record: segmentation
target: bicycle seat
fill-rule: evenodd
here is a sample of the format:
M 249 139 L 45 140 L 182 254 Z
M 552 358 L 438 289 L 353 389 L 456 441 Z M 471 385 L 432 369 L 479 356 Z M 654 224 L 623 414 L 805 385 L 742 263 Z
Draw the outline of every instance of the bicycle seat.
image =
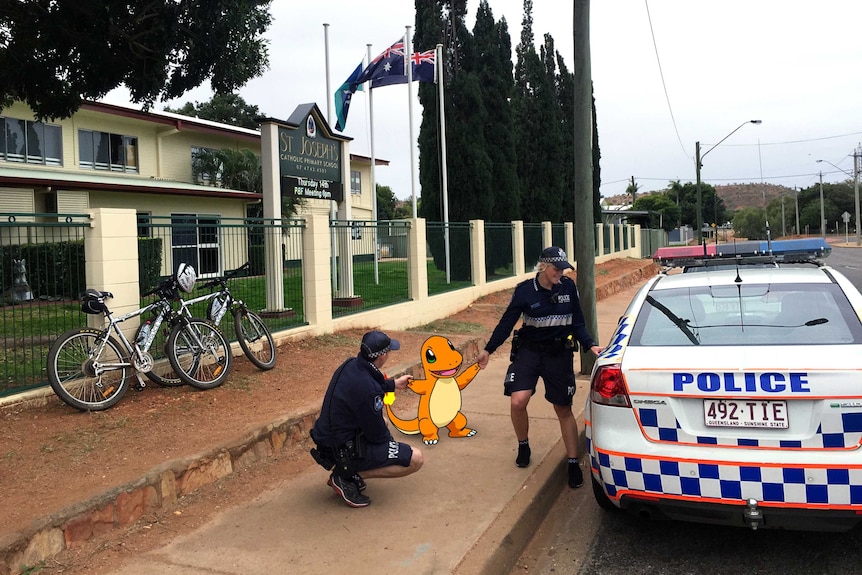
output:
M 82 311 L 88 314 L 98 314 L 107 312 L 107 307 L 104 302 L 105 299 L 113 297 L 112 293 L 107 291 L 101 291 L 91 288 L 86 289 L 81 295 L 82 304 L 81 307 Z

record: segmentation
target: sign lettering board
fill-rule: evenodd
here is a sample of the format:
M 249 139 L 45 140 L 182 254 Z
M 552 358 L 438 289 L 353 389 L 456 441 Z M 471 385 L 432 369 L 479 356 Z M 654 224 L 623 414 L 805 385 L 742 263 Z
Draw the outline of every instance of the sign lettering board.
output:
M 339 202 L 343 201 L 341 143 L 326 137 L 318 130 L 314 116 L 309 113 L 303 125 L 293 129 L 280 125 L 278 130 L 279 164 L 282 195 L 289 195 L 299 198 L 325 199 Z

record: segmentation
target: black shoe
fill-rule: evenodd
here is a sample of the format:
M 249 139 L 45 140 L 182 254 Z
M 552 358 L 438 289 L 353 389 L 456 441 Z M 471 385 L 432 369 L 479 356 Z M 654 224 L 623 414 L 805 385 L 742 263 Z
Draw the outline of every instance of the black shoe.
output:
M 361 492 L 365 490 L 367 486 L 363 478 L 358 474 L 353 474 L 352 480 L 357 486 L 358 490 Z
M 522 468 L 526 467 L 530 464 L 531 450 L 529 444 L 518 444 L 518 454 L 516 460 L 516 465 Z
M 357 485 L 352 481 L 344 479 L 337 475 L 332 474 L 327 483 L 332 487 L 335 492 L 339 494 L 348 505 L 355 508 L 365 507 L 369 505 L 371 501 L 368 497 L 361 494 Z
M 568 462 L 568 484 L 570 488 L 578 488 L 582 486 L 584 482 L 583 475 L 578 462 Z

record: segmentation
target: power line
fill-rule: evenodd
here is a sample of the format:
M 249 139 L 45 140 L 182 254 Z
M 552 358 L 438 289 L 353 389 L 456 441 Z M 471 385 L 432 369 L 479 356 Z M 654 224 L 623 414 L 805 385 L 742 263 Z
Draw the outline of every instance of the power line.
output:
M 648 4 L 648 0 L 645 0 L 645 4 L 650 30 L 660 74 L 662 86 L 675 132 L 683 154 L 689 157 L 686 152 L 679 133 L 670 101 L 664 77 L 652 23 Z

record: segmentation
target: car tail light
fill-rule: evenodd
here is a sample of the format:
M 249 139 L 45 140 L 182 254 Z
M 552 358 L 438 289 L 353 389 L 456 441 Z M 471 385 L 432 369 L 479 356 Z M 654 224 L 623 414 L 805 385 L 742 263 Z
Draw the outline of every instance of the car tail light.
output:
M 591 382 L 591 401 L 598 404 L 612 406 L 631 407 L 631 403 L 627 393 L 625 383 L 620 364 L 610 364 L 599 367 L 596 371 Z

